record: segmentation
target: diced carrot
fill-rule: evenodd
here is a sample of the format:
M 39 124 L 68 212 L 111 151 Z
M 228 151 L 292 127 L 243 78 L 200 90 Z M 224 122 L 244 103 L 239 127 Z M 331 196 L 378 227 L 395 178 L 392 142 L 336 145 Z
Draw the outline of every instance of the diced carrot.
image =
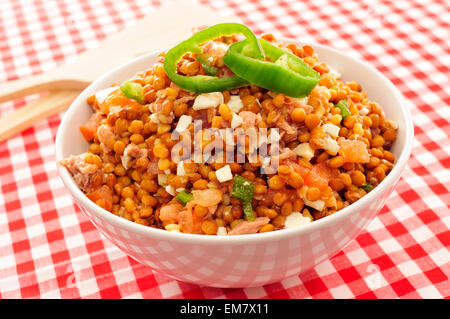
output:
M 88 121 L 79 128 L 83 136 L 88 142 L 92 140 L 97 130 L 100 125 L 103 118 L 102 114 L 97 113 L 93 113 L 95 114 L 92 114 Z
M 102 203 L 104 203 L 105 207 L 102 207 L 109 211 L 111 211 L 113 202 L 113 198 L 112 191 L 107 185 L 103 185 L 103 186 L 91 192 L 86 194 L 86 195 L 91 201 L 96 202 L 102 199 Z
M 356 140 L 350 140 L 343 138 L 339 138 L 338 141 L 340 148 L 338 152 L 344 158 L 344 162 L 363 163 L 368 163 L 370 159 L 369 152 L 368 154 L 366 143 Z
M 82 126 L 80 126 L 80 131 L 85 139 L 85 140 L 89 142 L 90 141 L 94 138 L 94 133 L 91 129 L 84 125 Z

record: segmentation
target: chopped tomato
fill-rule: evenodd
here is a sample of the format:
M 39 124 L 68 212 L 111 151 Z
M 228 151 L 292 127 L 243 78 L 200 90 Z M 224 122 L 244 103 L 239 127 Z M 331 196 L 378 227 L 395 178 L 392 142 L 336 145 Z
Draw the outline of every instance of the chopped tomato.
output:
M 310 168 L 304 166 L 297 163 L 298 162 L 290 161 L 286 161 L 285 164 L 293 170 L 301 175 L 304 180 L 308 175 L 311 170 Z
M 208 207 L 208 211 L 212 214 L 217 208 L 217 204 L 222 201 L 222 192 L 217 189 L 207 189 L 203 190 L 197 190 L 193 191 L 194 199 L 186 204 L 186 205 L 178 214 L 178 223 L 181 227 L 181 232 L 187 233 L 202 234 L 201 226 L 203 219 L 202 217 L 199 217 L 193 213 L 193 209 L 196 204 L 201 206 Z M 161 220 L 161 214 L 160 217 Z
M 338 152 L 344 158 L 344 162 L 363 163 L 368 163 L 370 159 L 369 152 L 368 154 L 366 143 L 356 140 L 350 140 L 343 138 L 339 138 L 338 141 L 340 148 Z
M 193 215 L 192 209 L 183 209 L 178 215 L 178 222 L 180 226 L 180 230 L 185 233 L 189 233 L 200 234 L 202 233 L 201 229 L 201 225 L 202 219 L 194 214 Z
M 178 220 L 179 214 L 183 209 L 184 211 L 184 206 L 180 204 L 176 203 L 172 204 L 170 204 L 162 207 L 159 213 L 159 217 L 163 222 L 165 225 L 170 224 L 176 223 Z
M 339 175 L 339 171 L 337 169 L 333 169 L 329 168 L 327 164 L 323 161 L 321 163 L 314 165 L 312 169 L 304 180 L 305 185 L 312 187 L 312 186 L 317 187 L 321 190 L 325 190 L 328 186 L 328 182 L 333 178 L 337 177 Z
M 113 203 L 113 199 L 112 190 L 107 185 L 103 185 L 103 186 L 91 192 L 86 194 L 86 195 L 89 199 L 103 208 L 109 211 L 111 211 Z
M 223 195 L 221 191 L 217 189 L 206 189 L 204 190 L 195 190 L 192 192 L 194 196 L 194 198 L 193 202 L 196 204 L 206 207 L 208 207 L 216 205 L 222 201 L 222 197 Z
M 92 141 L 97 130 L 100 125 L 103 118 L 103 116 L 99 113 L 96 113 L 92 114 L 88 121 L 79 128 L 82 134 L 86 141 Z

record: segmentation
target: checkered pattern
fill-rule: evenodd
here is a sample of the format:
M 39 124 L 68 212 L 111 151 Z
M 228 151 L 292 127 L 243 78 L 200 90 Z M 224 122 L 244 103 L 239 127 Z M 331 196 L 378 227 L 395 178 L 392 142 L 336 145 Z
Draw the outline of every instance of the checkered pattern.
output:
M 362 233 L 337 255 L 306 272 L 263 287 L 240 289 L 206 288 L 177 281 L 160 274 L 128 257 L 100 234 L 75 204 L 58 177 L 54 157 L 54 139 L 61 117 L 56 115 L 0 145 L 0 298 L 312 298 L 450 298 L 450 216 L 449 212 L 450 200 L 450 91 L 449 70 L 450 52 L 450 6 L 448 1 L 390 0 L 307 1 L 203 0 L 202 3 L 226 14 L 237 16 L 256 32 L 271 32 L 277 35 L 325 44 L 347 52 L 372 64 L 395 84 L 407 99 L 415 125 L 415 142 L 411 158 L 402 178 L 379 214 Z M 102 0 L 6 0 L 0 2 L 0 82 L 49 70 L 74 58 L 77 53 L 94 46 L 102 39 L 154 10 L 163 1 L 133 0 L 124 1 Z M 37 97 L 32 96 L 25 99 L 0 105 L 1 117 Z

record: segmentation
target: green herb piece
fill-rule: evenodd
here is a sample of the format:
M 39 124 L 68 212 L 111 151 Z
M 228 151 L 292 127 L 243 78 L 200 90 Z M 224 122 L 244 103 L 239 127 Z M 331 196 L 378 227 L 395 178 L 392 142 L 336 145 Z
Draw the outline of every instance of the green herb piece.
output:
M 364 184 L 366 185 L 361 186 L 361 188 L 368 192 L 369 192 L 374 189 L 374 186 L 368 183 Z
M 255 219 L 255 215 L 253 210 L 252 205 L 250 201 L 245 201 L 243 204 L 243 208 L 244 214 L 246 218 L 247 221 L 254 221 Z
M 183 192 L 178 193 L 176 197 L 183 205 L 185 205 L 189 202 L 193 200 L 194 197 L 192 193 L 189 193 L 185 191 L 181 191 Z
M 340 110 L 342 118 L 344 119 L 349 116 L 350 116 L 350 113 L 346 100 L 340 100 L 336 105 Z
M 127 97 L 135 100 L 139 103 L 141 104 L 145 104 L 145 100 L 143 92 L 143 88 L 141 84 L 133 82 L 132 82 L 128 80 L 121 84 L 120 89 L 125 95 Z
M 231 196 L 239 199 L 245 202 L 251 202 L 253 198 L 254 190 L 254 183 L 248 180 L 241 176 L 237 175 L 234 176 L 233 184 L 231 192 Z

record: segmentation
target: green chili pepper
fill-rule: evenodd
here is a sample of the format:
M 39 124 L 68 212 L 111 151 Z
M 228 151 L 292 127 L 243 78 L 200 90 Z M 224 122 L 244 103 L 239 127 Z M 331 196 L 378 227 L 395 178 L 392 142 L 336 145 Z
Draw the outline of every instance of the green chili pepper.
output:
M 176 198 L 184 205 L 185 205 L 189 202 L 193 200 L 194 197 L 192 193 L 189 193 L 185 191 L 182 191 L 176 195 Z
M 335 106 L 339 108 L 341 113 L 342 118 L 344 119 L 349 116 L 350 116 L 350 113 L 346 100 L 340 100 Z
M 374 186 L 368 183 L 364 184 L 366 185 L 361 186 L 361 188 L 368 192 L 369 192 L 374 189 Z
M 256 37 L 249 28 L 241 24 L 235 23 L 225 23 L 212 26 L 195 34 L 190 38 L 182 42 L 167 52 L 164 61 L 164 68 L 169 78 L 178 86 L 183 89 L 196 93 L 202 93 L 222 91 L 243 86 L 249 82 L 237 76 L 233 76 L 221 78 L 213 76 L 198 75 L 189 77 L 181 75 L 177 73 L 177 63 L 186 53 L 191 52 L 199 55 L 203 54 L 203 50 L 200 45 L 211 40 L 224 36 L 228 36 L 238 34 L 243 34 L 246 38 L 246 44 L 244 50 L 246 54 L 252 57 L 263 59 L 264 55 Z
M 218 68 L 211 65 L 207 58 L 203 55 L 198 55 L 196 58 L 196 59 L 201 65 L 206 73 L 213 76 L 217 75 L 218 71 Z
M 133 82 L 132 82 L 128 80 L 121 84 L 120 89 L 125 95 L 127 97 L 135 100 L 139 103 L 141 104 L 145 104 L 145 100 L 143 92 L 143 88 L 141 84 Z
M 247 221 L 254 221 L 255 219 L 255 215 L 253 210 L 251 201 L 246 201 L 244 202 L 243 203 L 243 211 Z
M 300 97 L 307 96 L 320 80 L 320 74 L 311 68 L 302 60 L 296 56 L 280 48 L 275 46 L 260 38 L 259 42 L 264 51 L 266 58 L 271 61 L 266 61 L 249 56 L 245 50 L 248 46 L 248 40 L 246 40 L 232 44 L 227 51 L 223 59 L 225 64 L 238 76 L 257 86 L 264 88 L 293 97 Z
M 237 175 L 235 175 L 233 180 L 233 184 L 231 192 L 231 196 L 239 199 L 245 202 L 251 202 L 253 198 L 254 190 L 254 183 L 248 180 L 241 176 Z

